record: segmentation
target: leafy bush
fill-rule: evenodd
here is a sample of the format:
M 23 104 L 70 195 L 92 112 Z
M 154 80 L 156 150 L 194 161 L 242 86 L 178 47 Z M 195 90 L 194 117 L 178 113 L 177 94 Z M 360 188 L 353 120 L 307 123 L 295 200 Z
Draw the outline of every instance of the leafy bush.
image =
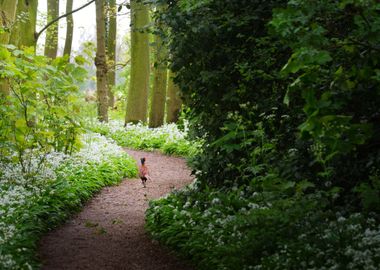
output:
M 376 1 L 297 1 L 290 1 L 285 9 L 275 9 L 273 15 L 273 19 L 270 23 L 273 34 L 280 38 L 281 43 L 290 49 L 291 55 L 281 71 L 282 76 L 292 79 L 285 97 L 286 102 L 292 109 L 292 102 L 300 97 L 303 97 L 303 111 L 306 117 L 299 127 L 301 140 L 310 141 L 312 145 L 310 149 L 314 164 L 319 167 L 319 179 L 314 182 L 331 181 L 333 185 L 338 185 L 347 193 L 352 191 L 353 187 L 363 182 L 369 182 L 374 169 L 378 168 L 380 164 L 379 139 L 380 131 L 379 119 L 380 83 L 378 71 L 379 65 L 378 61 L 380 38 L 378 31 L 380 20 L 378 14 L 380 4 Z
M 74 212 L 79 210 L 84 202 L 91 198 L 93 194 L 105 186 L 119 183 L 123 177 L 134 177 L 137 173 L 136 162 L 120 148 L 110 141 L 99 135 L 87 134 L 82 137 L 84 145 L 80 151 L 70 156 L 57 152 L 48 153 L 42 167 L 38 163 L 41 157 L 33 157 L 28 171 L 38 171 L 32 176 L 24 173 L 20 164 L 0 163 L 0 269 L 27 269 L 37 267 L 34 255 L 37 242 L 42 234 L 65 220 Z
M 2 158 L 12 155 L 13 161 L 17 160 L 25 170 L 23 163 L 30 161 L 21 159 L 27 156 L 28 152 L 38 152 L 47 154 L 52 151 L 70 153 L 79 148 L 78 135 L 82 132 L 80 121 L 79 89 L 77 84 L 85 78 L 86 72 L 83 68 L 75 64 L 69 63 L 67 57 L 56 58 L 52 61 L 43 56 L 35 56 L 33 47 L 21 51 L 12 45 L 0 45 L 0 83 L 2 91 L 0 102 L 0 154 Z M 45 155 L 40 155 L 43 160 Z M 78 62 L 81 62 L 78 55 Z
M 160 33 L 169 45 L 171 66 L 189 111 L 191 134 L 204 136 L 202 150 L 192 160 L 193 169 L 197 172 L 198 181 L 196 189 L 176 193 L 152 203 L 147 213 L 147 227 L 154 237 L 193 259 L 201 269 L 378 269 L 380 265 L 379 208 L 380 126 L 379 33 L 379 2 L 372 0 L 359 1 L 247 0 L 218 1 L 214 0 L 190 1 L 151 0 L 167 7 L 155 13 L 156 22 L 163 26 Z
M 238 164 L 249 166 L 255 162 L 250 156 L 255 147 L 260 147 L 262 140 L 255 132 L 257 125 L 261 123 L 263 135 L 272 141 L 273 149 L 270 153 L 260 151 L 264 159 L 270 159 L 273 166 L 286 155 L 289 146 L 293 146 L 298 124 L 289 115 L 282 101 L 286 91 L 286 81 L 279 75 L 279 71 L 289 57 L 289 50 L 281 44 L 277 38 L 269 35 L 266 26 L 272 16 L 272 8 L 285 6 L 285 1 L 248 1 L 235 0 L 231 1 L 172 1 L 164 12 L 155 13 L 158 24 L 164 26 L 161 33 L 169 46 L 171 67 L 176 76 L 175 81 L 180 87 L 186 105 L 189 109 L 190 129 L 192 134 L 204 136 L 205 142 L 202 148 L 202 154 L 195 157 L 191 166 L 203 173 L 198 177 L 206 184 L 219 185 L 239 181 L 244 184 L 250 179 L 241 179 L 242 173 Z M 298 118 L 302 118 L 301 106 L 291 114 Z M 164 4 L 168 1 L 153 0 Z
M 300 181 L 307 179 L 323 187 L 325 182 L 341 187 L 343 192 L 351 196 L 353 188 L 361 181 L 368 182 L 372 171 L 380 166 L 379 151 L 379 84 L 378 75 L 379 41 L 378 29 L 379 21 L 377 1 L 284 1 L 278 0 L 264 1 L 179 1 L 151 0 L 155 3 L 168 4 L 168 9 L 156 13 L 156 21 L 163 26 L 162 34 L 170 48 L 170 60 L 186 104 L 190 109 L 191 125 L 197 134 L 205 134 L 202 155 L 196 155 L 193 166 L 204 174 L 200 177 L 204 183 L 221 186 L 234 182 L 245 184 L 252 178 L 263 173 L 256 170 L 256 166 L 272 166 L 280 170 L 283 177 Z M 246 164 L 247 170 L 243 171 L 239 164 Z
M 186 132 L 181 132 L 175 124 L 171 124 L 165 125 L 159 128 L 150 128 L 141 124 L 129 124 L 124 128 L 121 121 L 111 121 L 107 124 L 103 123 L 94 123 L 90 124 L 90 129 L 101 134 L 111 138 L 117 142 L 120 146 L 146 150 L 150 150 L 158 149 L 166 154 L 172 154 L 182 156 L 192 156 L 199 150 L 200 143 L 195 141 L 190 141 L 186 139 Z
M 253 188 L 235 188 L 229 191 L 211 188 L 201 192 L 196 188 L 192 187 L 172 194 L 167 197 L 151 202 L 147 214 L 147 228 L 154 237 L 193 260 L 200 269 L 359 269 L 377 269 L 380 265 L 380 227 L 375 219 L 358 213 L 348 213 L 344 210 L 340 211 L 324 211 L 324 207 L 332 199 L 331 195 L 320 193 L 290 198 L 282 196 L 280 192 L 255 192 Z

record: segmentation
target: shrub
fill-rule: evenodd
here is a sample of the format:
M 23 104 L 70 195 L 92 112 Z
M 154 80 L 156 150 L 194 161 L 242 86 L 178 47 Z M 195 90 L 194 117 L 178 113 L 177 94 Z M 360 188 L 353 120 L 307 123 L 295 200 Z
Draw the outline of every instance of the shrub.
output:
M 380 265 L 378 252 L 380 247 L 379 224 L 380 111 L 379 48 L 379 3 L 373 0 L 357 1 L 272 0 L 268 1 L 244 0 L 217 1 L 213 0 L 194 1 L 190 0 L 169 1 L 165 0 L 151 0 L 166 6 L 155 13 L 157 24 L 163 26 L 160 33 L 169 46 L 171 66 L 189 112 L 192 133 L 205 135 L 202 150 L 191 160 L 199 181 L 196 189 L 179 192 L 152 203 L 147 213 L 147 227 L 154 237 L 193 259 L 201 269 L 378 269 Z
M 256 192 L 251 188 L 236 188 L 231 191 L 207 188 L 203 193 L 196 188 L 188 188 L 150 203 L 150 207 L 147 211 L 147 230 L 158 240 L 178 251 L 183 255 L 192 259 L 199 269 L 358 269 L 377 269 L 380 265 L 380 227 L 375 219 L 359 213 L 349 213 L 345 210 L 325 210 L 334 195 L 320 193 L 290 198 L 283 196 L 278 192 Z
M 54 151 L 70 153 L 79 148 L 78 136 L 82 131 L 80 121 L 79 88 L 77 84 L 83 81 L 87 73 L 83 68 L 68 61 L 66 57 L 60 57 L 51 61 L 43 56 L 36 56 L 33 48 L 18 50 L 14 45 L 0 45 L 0 75 L 4 89 L 8 89 L 10 93 L 3 95 L 0 100 L 0 153 L 3 158 L 18 152 L 18 155 L 13 155 L 13 161 L 25 156 L 25 152 L 38 150 L 40 152 L 48 153 Z M 23 167 L 24 160 L 17 160 Z

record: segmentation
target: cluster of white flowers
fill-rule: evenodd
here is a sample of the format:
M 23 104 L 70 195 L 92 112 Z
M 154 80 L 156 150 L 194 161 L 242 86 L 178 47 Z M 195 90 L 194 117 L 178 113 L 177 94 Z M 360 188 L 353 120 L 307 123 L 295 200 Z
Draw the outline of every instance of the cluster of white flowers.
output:
M 95 133 L 87 133 L 82 136 L 82 141 L 84 144 L 80 151 L 74 154 L 72 157 L 78 163 L 82 162 L 86 163 L 91 162 L 99 163 L 105 160 L 109 159 L 110 156 L 120 156 L 124 153 L 121 147 L 117 145 L 114 141 L 99 134 Z
M 154 137 L 168 136 L 167 138 L 170 140 L 174 140 L 183 139 L 187 134 L 188 129 L 186 124 L 183 132 L 179 130 L 176 124 L 164 124 L 163 126 L 156 128 L 151 128 L 141 123 L 136 124 L 128 123 L 125 127 L 122 121 L 118 120 L 112 120 L 107 123 L 97 123 L 98 126 L 107 128 L 110 133 L 115 133 L 119 132 L 128 131 L 132 132 L 135 134 L 143 134 L 147 136 Z
M 240 190 L 237 188 L 233 190 L 241 202 L 241 204 L 246 206 L 236 210 L 229 202 L 224 193 L 220 191 L 210 192 L 209 196 L 207 200 L 195 200 L 191 194 L 196 194 L 197 192 L 195 187 L 197 183 L 195 182 L 185 189 L 178 192 L 189 197 L 187 201 L 181 202 L 175 200 L 173 204 L 167 205 L 173 208 L 172 212 L 175 223 L 184 229 L 192 231 L 200 229 L 205 241 L 205 248 L 211 252 L 214 252 L 215 247 L 223 248 L 226 244 L 239 246 L 246 240 L 248 236 L 242 232 L 242 224 L 238 222 L 239 216 L 249 215 L 254 211 L 268 209 L 268 207 L 252 202 L 252 198 L 259 195 L 251 196 L 249 192 Z M 155 206 L 156 212 L 159 211 L 159 207 Z M 231 244 L 231 235 L 234 240 Z
M 37 201 L 41 198 L 49 184 L 54 182 L 57 177 L 56 172 L 57 168 L 69 163 L 76 167 L 84 166 L 89 163 L 100 163 L 112 157 L 125 154 L 121 147 L 117 146 L 113 141 L 95 133 L 83 134 L 82 141 L 83 145 L 80 151 L 70 156 L 61 153 L 53 152 L 46 154 L 41 154 L 35 151 L 34 153 L 28 152 L 23 165 L 10 163 L 0 163 L 0 245 L 12 245 L 14 238 L 19 236 L 16 216 L 22 215 L 23 218 L 28 218 L 28 209 Z M 13 259 L 14 254 L 5 254 L 0 252 L 0 269 L 16 269 L 20 268 Z M 29 269 L 28 263 L 22 269 Z M 72 171 L 68 170 L 64 173 L 69 173 Z
M 3 269 L 16 269 L 17 265 L 13 257 L 9 254 L 0 254 L 0 265 L 2 268 Z
M 176 124 L 166 124 L 157 128 L 150 128 L 142 123 L 134 124 L 127 124 L 125 127 L 121 121 L 113 120 L 108 123 L 97 123 L 92 125 L 96 130 L 103 131 L 108 136 L 113 138 L 124 146 L 148 149 L 161 148 L 162 150 L 167 149 L 172 150 L 173 148 L 181 148 L 180 151 L 185 151 L 190 148 L 192 152 L 199 146 L 201 142 L 196 143 L 187 141 L 186 138 L 188 131 L 187 123 L 185 123 L 184 131 L 179 130 Z
M 354 214 L 344 217 L 342 213 L 337 212 L 335 220 L 325 220 L 320 224 L 314 224 L 310 221 L 303 224 L 309 228 L 315 228 L 294 237 L 295 242 L 290 241 L 279 248 L 278 252 L 264 258 L 270 260 L 269 264 L 279 269 L 291 269 L 295 264 L 304 269 L 363 269 L 379 269 L 380 253 L 380 227 L 374 219 L 368 218 L 364 220 L 363 214 Z M 183 230 L 187 230 L 197 235 L 201 234 L 204 241 L 202 248 L 211 253 L 220 248 L 225 248 L 229 246 L 238 248 L 249 240 L 248 234 L 244 233 L 249 223 L 245 223 L 245 215 L 250 216 L 258 211 L 271 211 L 272 204 L 261 201 L 262 193 L 234 188 L 229 195 L 218 191 L 211 191 L 202 199 L 198 194 L 193 185 L 179 192 L 179 197 L 171 195 L 168 206 L 173 208 L 172 212 L 174 217 L 172 224 Z M 252 266 L 242 266 L 242 269 L 267 269 L 268 265 L 263 260 L 263 264 Z M 240 202 L 232 206 L 228 199 Z M 155 206 L 155 212 L 159 212 L 159 207 Z M 235 209 L 237 204 L 240 209 Z M 187 198 L 183 202 L 182 198 Z
M 302 234 L 297 237 L 299 241 L 304 243 L 302 250 L 291 250 L 287 245 L 283 245 L 279 251 L 271 256 L 273 263 L 278 263 L 278 267 L 287 268 L 295 264 L 294 258 L 298 261 L 297 264 L 302 266 L 302 269 L 351 269 L 368 269 L 372 270 L 379 269 L 380 253 L 380 226 L 375 226 L 375 221 L 368 218 L 364 225 L 356 220 L 361 214 L 353 214 L 347 218 L 340 216 L 335 220 L 327 222 L 325 228 L 316 231 L 317 235 L 311 231 L 312 237 L 306 233 Z M 306 255 L 301 254 L 304 252 L 307 254 L 312 254 L 313 258 L 308 260 Z M 262 265 L 258 265 L 253 269 L 264 269 Z M 365 226 L 373 226 L 375 227 L 371 228 Z M 306 258 L 306 262 L 301 260 Z
M 55 172 L 56 168 L 62 164 L 62 163 L 68 156 L 63 153 L 55 152 L 46 153 L 41 153 L 37 151 L 31 152 L 29 151 L 24 154 L 24 158 L 22 164 L 18 163 L 0 163 L 1 179 L 0 186 L 1 188 L 1 184 L 12 183 L 12 185 L 27 185 L 31 177 L 35 178 L 41 181 L 48 179 L 53 179 L 56 177 Z

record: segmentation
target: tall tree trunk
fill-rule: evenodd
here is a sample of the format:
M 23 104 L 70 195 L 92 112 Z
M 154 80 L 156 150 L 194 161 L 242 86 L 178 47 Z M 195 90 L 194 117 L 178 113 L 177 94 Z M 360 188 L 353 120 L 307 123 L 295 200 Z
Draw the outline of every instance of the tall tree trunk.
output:
M 131 122 L 135 123 L 141 121 L 146 123 L 149 82 L 150 67 L 149 60 L 149 34 L 145 32 L 141 33 L 143 27 L 147 26 L 149 22 L 149 11 L 147 6 L 136 0 L 131 0 L 131 68 L 129 92 L 128 91 L 125 123 Z
M 22 20 L 17 20 L 12 30 L 9 43 L 13 44 L 19 47 L 25 46 L 27 47 L 36 46 L 35 32 L 36 28 L 37 16 L 37 12 L 38 0 L 18 0 L 16 14 L 24 14 Z
M 105 27 L 104 4 L 104 0 L 96 0 L 96 19 L 97 41 L 97 49 L 96 53 L 95 64 L 97 69 L 96 73 L 97 79 L 97 95 L 98 115 L 98 119 L 102 122 L 108 122 L 108 96 L 107 73 L 106 51 L 105 46 Z
M 73 32 L 73 25 L 74 27 L 73 17 L 72 15 L 68 15 L 66 18 L 67 25 L 66 30 L 66 36 L 64 50 L 63 55 L 68 55 L 69 59 L 70 58 L 72 46 Z M 66 13 L 68 13 L 72 11 L 73 5 L 73 0 L 67 0 L 66 7 Z
M 115 71 L 116 53 L 115 55 L 116 48 L 116 44 L 117 22 L 117 11 L 116 0 L 107 0 L 108 5 L 107 8 L 107 17 L 108 25 L 107 23 L 108 28 L 107 35 L 107 59 L 109 64 L 108 77 L 108 89 L 109 107 L 114 108 L 114 95 L 112 89 L 115 84 Z
M 16 13 L 17 5 L 17 0 L 0 0 L 0 25 L 5 31 L 7 31 L 2 34 L 0 34 L 0 44 L 8 44 L 9 42 L 10 36 L 10 32 L 15 22 Z M 6 79 L 0 78 L 0 98 L 9 95 L 9 85 Z
M 46 32 L 45 46 L 44 55 L 51 58 L 55 59 L 57 55 L 58 45 L 58 22 L 56 22 L 47 29 Z M 47 0 L 47 14 L 48 22 L 58 17 L 59 15 L 59 0 Z
M 166 92 L 167 82 L 167 67 L 165 59 L 166 59 L 166 49 L 164 45 L 160 36 L 156 35 L 154 36 L 155 42 L 154 52 L 155 56 L 154 79 L 152 98 L 149 119 L 149 127 L 158 127 L 164 124 L 165 107 Z
M 178 121 L 179 115 L 181 109 L 182 101 L 179 95 L 180 88 L 179 90 L 179 88 L 173 81 L 174 74 L 170 71 L 169 72 L 168 86 L 167 93 L 166 116 L 166 122 L 169 123 L 175 123 Z
M 0 44 L 8 44 L 9 42 L 10 36 L 10 32 L 15 22 L 16 13 L 17 5 L 18 0 L 0 0 L 0 26 L 6 31 L 2 34 L 0 34 Z

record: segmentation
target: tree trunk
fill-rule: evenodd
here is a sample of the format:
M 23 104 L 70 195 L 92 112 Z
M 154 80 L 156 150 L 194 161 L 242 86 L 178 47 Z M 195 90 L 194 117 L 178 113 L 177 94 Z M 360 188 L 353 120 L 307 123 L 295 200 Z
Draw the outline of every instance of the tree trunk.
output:
M 166 116 L 166 122 L 169 123 L 175 123 L 178 121 L 179 115 L 181 109 L 182 101 L 181 101 L 179 93 L 180 89 L 179 88 L 173 81 L 174 74 L 170 71 L 169 72 L 168 86 L 167 93 Z
M 21 14 L 25 14 L 22 20 L 17 20 L 12 30 L 9 43 L 13 44 L 19 47 L 23 47 L 24 46 L 29 47 L 33 46 L 34 48 L 36 47 L 35 30 L 36 29 L 37 13 L 38 0 L 18 0 L 16 13 L 17 15 Z
M 0 0 L 0 25 L 5 31 L 7 31 L 2 34 L 0 34 L 0 44 L 7 44 L 9 43 L 10 35 L 10 31 L 11 31 L 15 21 L 17 5 L 17 0 Z M 10 89 L 9 90 L 9 85 L 6 79 L 0 78 L 0 98 L 2 98 L 8 95 L 9 95 Z
M 141 121 L 146 123 L 149 82 L 150 67 L 149 60 L 149 34 L 146 32 L 142 33 L 142 28 L 148 25 L 149 21 L 149 14 L 148 7 L 144 5 L 136 0 L 131 0 L 131 68 L 129 92 L 128 91 L 125 123 L 131 122 L 135 123 Z
M 0 0 L 0 25 L 5 31 L 7 31 L 2 34 L 0 34 L 0 44 L 8 44 L 9 42 L 10 37 L 10 33 L 15 22 L 16 13 L 17 5 L 18 0 Z
M 152 95 L 151 108 L 149 118 L 149 127 L 158 127 L 164 124 L 165 107 L 166 92 L 167 82 L 167 67 L 165 59 L 166 59 L 166 49 L 163 44 L 160 36 L 155 35 L 155 47 L 154 51 L 155 57 L 154 78 L 153 91 Z
M 47 29 L 46 32 L 45 46 L 44 55 L 51 58 L 55 59 L 57 55 L 58 45 L 58 22 L 56 22 Z M 47 20 L 48 22 L 58 17 L 59 15 L 59 0 L 47 0 L 47 15 L 48 13 Z
M 64 50 L 63 55 L 68 55 L 69 59 L 70 58 L 72 46 L 73 32 L 73 25 L 74 27 L 73 17 L 72 15 L 68 15 L 66 18 L 67 25 L 66 30 L 66 36 Z M 66 13 L 68 13 L 72 11 L 73 5 L 73 0 L 67 0 L 66 7 Z
M 96 0 L 96 19 L 97 41 L 97 49 L 96 53 L 95 64 L 97 69 L 96 73 L 97 81 L 97 97 L 98 113 L 98 117 L 99 121 L 104 122 L 108 122 L 108 101 L 107 68 L 106 56 L 105 43 L 105 27 L 104 4 L 104 0 Z
M 116 44 L 117 22 L 117 11 L 116 0 L 108 0 L 107 15 L 108 26 L 107 37 L 107 58 L 109 66 L 108 75 L 108 89 L 109 107 L 112 108 L 114 107 L 114 96 L 112 90 L 115 85 L 115 71 L 116 53 L 115 55 L 116 48 Z

